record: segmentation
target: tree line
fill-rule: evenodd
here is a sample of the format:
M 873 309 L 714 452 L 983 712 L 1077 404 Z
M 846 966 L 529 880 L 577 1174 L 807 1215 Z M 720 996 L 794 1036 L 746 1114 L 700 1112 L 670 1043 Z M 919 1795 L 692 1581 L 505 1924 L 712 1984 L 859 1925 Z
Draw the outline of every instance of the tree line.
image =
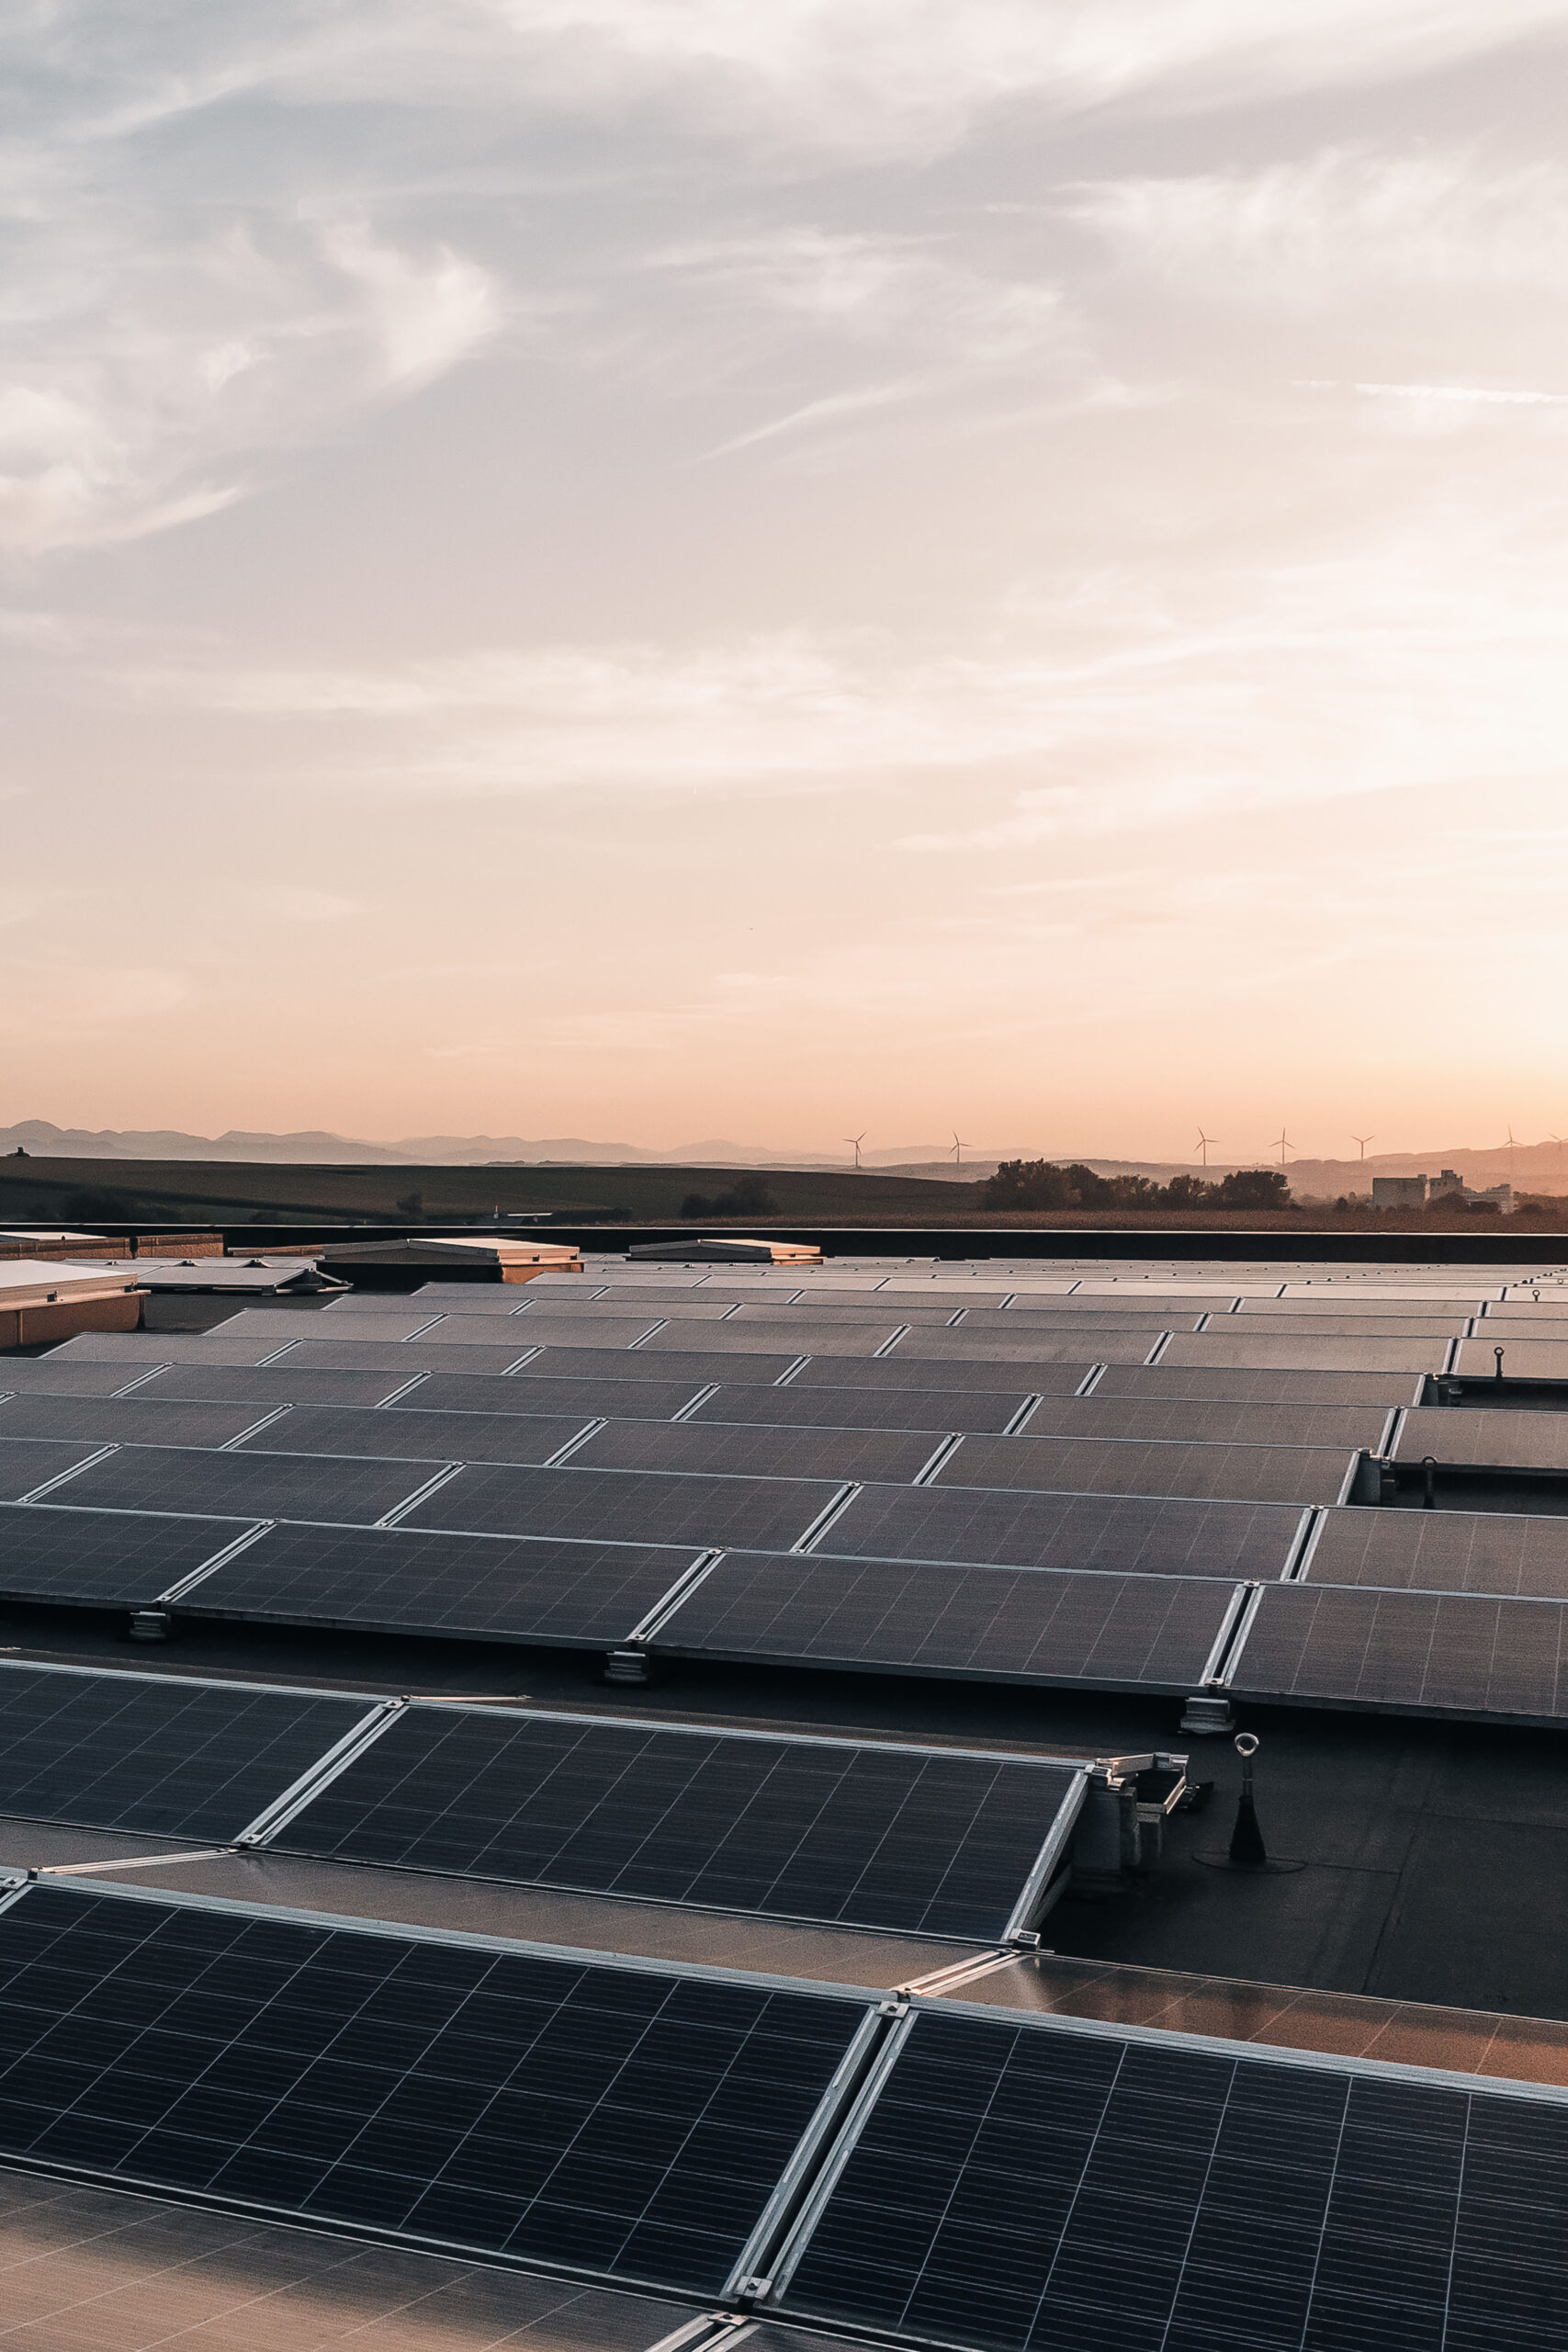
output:
M 1101 1177 L 1081 1162 L 1062 1166 L 1044 1159 L 1003 1161 L 981 1190 L 984 1208 L 1025 1211 L 1074 1209 L 1277 1210 L 1291 1206 L 1288 1182 L 1280 1171 L 1262 1169 L 1232 1171 L 1217 1182 L 1183 1172 L 1163 1184 L 1138 1174 Z

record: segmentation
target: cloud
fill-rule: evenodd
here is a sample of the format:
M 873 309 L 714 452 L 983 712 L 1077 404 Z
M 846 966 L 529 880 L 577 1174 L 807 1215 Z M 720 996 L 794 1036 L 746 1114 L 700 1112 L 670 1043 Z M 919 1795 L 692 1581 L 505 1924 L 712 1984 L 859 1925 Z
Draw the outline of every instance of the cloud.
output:
M 1502 165 L 1480 149 L 1389 154 L 1336 148 L 1253 173 L 1110 180 L 1072 192 L 1067 209 L 1123 258 L 1223 302 L 1239 298 L 1289 308 L 1393 289 L 1450 297 L 1460 289 L 1568 288 L 1568 171 L 1552 162 Z
M 5 382 L 0 382 L 0 545 L 32 551 L 133 537 L 222 509 L 254 486 L 259 468 L 384 400 L 412 392 L 457 365 L 501 326 L 503 300 L 489 275 L 441 244 L 408 250 L 378 237 L 364 218 L 311 220 L 220 203 L 216 224 L 152 216 L 133 204 L 107 203 L 105 187 L 82 184 L 50 204 L 47 218 L 12 222 Z

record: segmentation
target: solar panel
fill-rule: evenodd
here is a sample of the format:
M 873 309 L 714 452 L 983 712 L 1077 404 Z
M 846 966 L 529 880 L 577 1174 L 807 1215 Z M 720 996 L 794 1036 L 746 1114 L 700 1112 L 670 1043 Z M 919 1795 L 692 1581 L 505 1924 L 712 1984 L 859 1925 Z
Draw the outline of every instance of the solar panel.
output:
M 1551 1412 L 1479 1408 L 1425 1408 L 1409 1410 L 1402 1419 L 1393 1451 L 1395 1459 L 1416 1463 L 1429 1455 L 1445 1464 L 1557 1472 L 1568 1471 L 1568 1417 Z M 7 1426 L 5 1408 L 0 1408 L 0 1430 Z
M 0 1505 L 0 1589 L 7 1599 L 128 1608 L 146 1607 L 243 1533 L 231 1521 L 165 1518 L 69 1508 L 53 1503 L 37 1506 Z
M 276 1329 L 285 1318 L 276 1311 L 264 1318 L 275 1327 L 277 1345 L 288 1340 L 326 1340 L 333 1345 L 354 1340 L 367 1340 L 378 1344 L 398 1344 L 431 1324 L 436 1309 L 411 1310 L 400 1300 L 400 1311 L 367 1310 L 357 1299 L 353 1305 L 336 1301 L 327 1309 L 289 1318 L 288 1329 Z M 235 1319 L 248 1330 L 262 1326 L 264 1317 L 260 1312 Z M 322 1321 L 322 1313 L 331 1316 L 331 1323 Z
M 1386 1340 L 1448 1340 L 1461 1332 L 1466 1318 L 1462 1312 L 1441 1315 L 1392 1315 L 1368 1305 L 1358 1313 L 1269 1315 L 1264 1322 L 1250 1315 L 1228 1318 L 1223 1326 L 1213 1322 L 1206 1336 L 1230 1337 L 1235 1328 L 1249 1338 L 1258 1331 L 1268 1336 L 1365 1340 L 1381 1343 Z
M 288 1334 L 281 1331 L 270 1342 L 256 1337 L 235 1339 L 226 1337 L 226 1325 L 201 1335 L 174 1332 L 134 1331 L 111 1333 L 80 1332 L 39 1361 L 53 1365 L 96 1363 L 124 1365 L 124 1379 L 131 1379 L 138 1370 L 155 1363 L 252 1364 L 283 1343 Z
M 1356 1406 L 1384 1410 L 1411 1404 L 1420 1382 L 1415 1375 L 1271 1369 L 1213 1368 L 1162 1362 L 1150 1367 L 1109 1367 L 1096 1382 L 1091 1395 L 1098 1399 L 1115 1397 L 1145 1401 L 1177 1399 L 1244 1403 Z
M 765 1384 L 780 1378 L 797 1362 L 802 1350 L 767 1355 L 746 1355 L 741 1363 L 735 1353 L 655 1355 L 646 1348 L 631 1352 L 597 1347 L 569 1348 L 547 1344 L 515 1374 L 520 1383 L 540 1378 L 586 1380 L 646 1380 L 671 1386 L 682 1385 L 688 1397 L 705 1383 L 733 1379 L 739 1368 L 750 1384 Z
M 1340 1339 L 1231 1329 L 1238 1318 L 1228 1318 L 1225 1329 L 1173 1336 L 1160 1357 L 1161 1367 L 1226 1368 L 1359 1374 L 1435 1373 L 1443 1367 L 1449 1342 L 1446 1339 L 1404 1339 L 1371 1336 Z
M 605 1320 L 635 1323 L 642 1330 L 657 1318 L 716 1321 L 728 1315 L 735 1303 L 705 1291 L 700 1298 L 678 1293 L 637 1295 L 624 1291 L 603 1298 L 566 1298 L 549 1293 L 525 1301 L 523 1311 L 536 1321 L 547 1316 L 558 1320 L 567 1314 L 594 1325 Z
M 344 1696 L 156 1676 L 0 1664 L 0 1812 L 172 1838 L 231 1839 L 326 1752 L 370 1716 L 371 1702 Z
M 1015 1337 L 989 1331 L 968 1336 L 961 1329 L 937 1334 L 915 1331 L 900 1343 L 897 1352 L 903 1361 L 923 1363 L 933 1368 L 954 1368 L 974 1359 L 1014 1364 L 1023 1374 L 1026 1388 L 1037 1385 L 1027 1374 L 1030 1367 L 1081 1363 L 1088 1357 L 1105 1363 L 1142 1364 L 1156 1343 L 1157 1333 L 1140 1331 L 1126 1335 L 1097 1329 L 1051 1335 L 1025 1331 Z
M 901 1349 L 891 1355 L 867 1362 L 824 1355 L 813 1357 L 790 1383 L 802 1387 L 862 1387 L 892 1391 L 916 1389 L 936 1390 L 957 1384 L 957 1374 L 931 1361 L 904 1356 Z M 964 1359 L 961 1384 L 973 1392 L 1004 1391 L 1015 1397 L 1027 1393 L 1070 1395 L 1089 1376 L 1094 1358 L 1087 1349 L 1076 1362 L 1042 1364 L 1032 1358 L 1025 1364 L 1016 1360 Z M 716 1357 L 710 1377 L 722 1380 L 727 1374 Z M 757 1381 L 761 1376 L 753 1369 L 750 1378 Z
M 206 1453 L 153 1447 L 123 1448 L 85 1471 L 61 1493 L 73 1505 L 116 1510 L 236 1516 L 243 1519 L 296 1518 L 370 1525 L 424 1484 L 432 1473 L 427 1464 L 252 1453 Z
M 342 1409 L 299 1407 L 263 1428 L 246 1452 L 417 1458 L 432 1463 L 457 1460 L 496 1461 L 527 1464 L 544 1463 L 587 1425 L 583 1416 L 532 1416 L 389 1409 Z M 410 1399 L 411 1407 L 423 1391 L 415 1390 Z
M 933 1480 L 938 1486 L 1129 1494 L 1321 1505 L 1337 1502 L 1352 1463 L 1348 1452 L 1304 1447 L 1057 1437 L 1032 1434 L 1012 1437 L 968 1437 L 943 1464 Z
M 1028 1437 L 1092 1437 L 1111 1440 L 1292 1447 L 1330 1447 L 1349 1451 L 1380 1449 L 1388 1418 L 1387 1411 L 1361 1407 L 1242 1404 L 1224 1400 L 1120 1398 L 1102 1395 L 1098 1387 L 1084 1398 L 1045 1399 L 1031 1413 L 1024 1430 Z
M 1506 1378 L 1568 1380 L 1568 1341 L 1545 1339 L 1511 1340 L 1504 1342 L 1483 1332 L 1482 1337 L 1461 1340 L 1454 1370 L 1471 1378 L 1495 1376 L 1495 1348 L 1499 1344 L 1505 1345 L 1504 1374 Z
M 700 1557 L 696 1547 L 604 1544 L 299 1525 L 275 1527 L 197 1585 L 184 1604 L 186 1611 L 211 1617 L 597 1648 L 618 1646 Z
M 463 1469 L 408 1516 L 408 1525 L 463 1532 L 575 1538 L 589 1541 L 785 1548 L 803 1534 L 837 1492 L 833 1482 L 674 1475 L 579 1469 L 570 1464 L 555 1470 L 476 1465 Z
M 32 1395 L 0 1405 L 0 1434 L 6 1438 L 72 1440 L 207 1448 L 220 1448 L 264 1418 L 265 1408 L 250 1405 L 188 1403 L 181 1400 L 71 1398 Z
M 1107 1496 L 998 1492 L 973 1488 L 875 1487 L 863 1488 L 829 1529 L 817 1550 L 840 1555 L 1195 1577 L 1275 1577 L 1281 1573 L 1300 1531 L 1302 1513 L 1291 1506 Z
M 982 2346 L 986 2352 L 1427 2352 L 1506 2345 L 1511 2352 L 1551 2352 L 1568 2332 L 1568 2272 L 1558 2183 L 1568 2162 L 1568 2106 L 1395 2075 L 1237 2053 L 1234 2049 L 1034 2018 L 1016 2021 L 920 2010 L 784 2292 L 788 2310 L 925 2343 Z
M 1043 1842 L 1081 1776 L 1069 1765 L 846 1741 L 773 1738 L 544 1713 L 524 1716 L 414 1705 L 288 1824 L 277 1845 L 330 1859 L 472 1874 L 643 1899 L 993 1942 L 1005 1932 Z
M 1552 1721 L 1568 1717 L 1568 1606 L 1561 1601 L 1496 1599 L 1417 1591 L 1384 1591 L 1298 1583 L 1264 1588 L 1256 1618 L 1225 1679 L 1238 1692 L 1400 1708 L 1437 1709 Z
M 959 1306 L 945 1296 L 923 1299 L 919 1304 L 892 1311 L 879 1295 L 874 1294 L 859 1301 L 822 1301 L 814 1295 L 795 1301 L 782 1301 L 775 1297 L 739 1302 L 733 1312 L 722 1310 L 732 1324 L 744 1327 L 763 1318 L 782 1322 L 808 1317 L 829 1329 L 874 1329 L 884 1336 L 899 1324 L 942 1328 L 947 1326 L 960 1310 Z
M 735 1357 L 784 1351 L 785 1362 L 805 1353 L 852 1360 L 869 1358 L 898 1330 L 897 1319 L 890 1315 L 877 1322 L 846 1326 L 825 1322 L 804 1312 L 791 1320 L 775 1312 L 766 1319 L 694 1325 L 671 1323 L 652 1335 L 637 1351 L 645 1358 L 698 1351 L 716 1356 Z
M 723 1474 L 764 1477 L 909 1481 L 926 1465 L 942 1439 L 924 1433 L 813 1427 L 788 1429 L 705 1420 L 679 1424 L 642 1421 L 612 1421 L 574 1452 L 573 1462 L 580 1467 Z
M 41 1439 L 0 1439 L 0 1500 L 15 1501 L 72 1468 L 73 1464 L 89 1460 L 96 1449 L 92 1441 L 51 1441 Z
M 1516 1307 L 1487 1315 L 1478 1322 L 1475 1335 L 1478 1339 L 1506 1341 L 1514 1340 L 1562 1342 L 1568 1338 L 1568 1324 L 1562 1306 L 1552 1310 L 1530 1306 L 1521 1312 Z
M 1480 1512 L 1347 1509 L 1325 1513 L 1313 1544 L 1306 1573 L 1313 1583 L 1568 1600 L 1568 1521 L 1556 1517 Z
M 224 1365 L 204 1366 L 183 1364 L 157 1374 L 136 1395 L 161 1401 L 170 1397 L 195 1402 L 238 1402 L 253 1404 L 258 1412 L 288 1403 L 372 1408 L 417 1374 L 418 1365 L 394 1373 L 305 1370 L 289 1356 L 275 1368 L 251 1369 Z
M 36 1358 L 0 1356 L 0 1393 L 55 1396 L 64 1397 L 107 1397 L 119 1388 L 149 1373 L 151 1367 L 141 1363 L 63 1362 L 53 1354 Z
M 514 1355 L 526 1347 L 540 1345 L 585 1345 L 605 1348 L 626 1348 L 650 1330 L 657 1320 L 657 1310 L 596 1317 L 579 1310 L 567 1314 L 540 1306 L 508 1328 L 505 1338 Z M 492 1317 L 448 1317 L 423 1334 L 416 1344 L 423 1350 L 437 1351 L 437 1362 L 450 1350 L 496 1346 L 501 1339 Z
M 421 1340 L 397 1345 L 348 1341 L 311 1340 L 291 1348 L 279 1368 L 286 1366 L 289 1374 L 320 1371 L 378 1372 L 411 1379 L 423 1370 L 501 1374 L 515 1363 L 530 1344 L 519 1327 L 518 1338 L 502 1345 L 435 1348 Z
M 8 2062 L 0 2072 L 0 2145 L 9 2156 L 85 2167 L 140 2185 L 175 2187 L 319 2220 L 365 2225 L 615 2278 L 719 2295 L 864 2016 L 861 2002 L 642 1967 L 620 1967 L 401 1932 L 369 1932 L 226 1906 L 193 1905 L 55 1885 L 34 1886 L 0 1917 L 0 1998 Z
M 1233 1584 L 1190 1578 L 986 1568 L 959 1570 L 923 1563 L 852 1562 L 807 1555 L 758 1555 L 730 1553 L 696 1583 L 658 1634 L 657 1645 L 679 1654 L 1061 1684 L 1083 1679 L 1122 1689 L 1144 1685 L 1185 1692 L 1196 1687 L 1235 1595 Z
M 794 1382 L 787 1386 L 724 1384 L 692 1414 L 693 1422 L 750 1422 L 778 1428 L 855 1428 L 924 1432 L 931 1437 L 966 1430 L 1000 1432 L 1022 1408 L 1027 1391 L 972 1393 L 952 1388 L 883 1391 L 865 1387 L 846 1389 L 809 1388 Z
M 551 1415 L 573 1418 L 579 1427 L 593 1417 L 667 1420 L 693 1401 L 703 1385 L 685 1375 L 676 1379 L 557 1379 L 533 1374 L 530 1366 L 516 1376 L 503 1379 L 461 1374 L 431 1374 L 389 1409 L 525 1416 Z M 628 1360 L 628 1372 L 636 1369 L 637 1357 Z

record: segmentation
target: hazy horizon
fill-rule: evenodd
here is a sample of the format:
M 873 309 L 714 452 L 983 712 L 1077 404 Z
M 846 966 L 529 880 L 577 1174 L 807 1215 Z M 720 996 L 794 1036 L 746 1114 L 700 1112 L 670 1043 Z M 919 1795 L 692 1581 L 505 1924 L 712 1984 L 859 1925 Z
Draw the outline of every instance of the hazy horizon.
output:
M 1287 0 L 1262 18 L 1239 0 L 367 0 L 124 13 L 90 1 L 14 11 L 0 37 L 15 111 L 0 440 L 0 649 L 11 716 L 0 941 L 7 1116 L 92 1128 L 637 1137 L 804 1137 L 1093 1136 L 1098 1156 L 1194 1163 L 1200 1122 L 1222 1159 L 1354 1158 L 1568 1133 L 1560 1085 L 1568 582 L 1562 458 L 1568 424 L 1568 168 L 1559 153 L 1568 26 L 1551 0 Z

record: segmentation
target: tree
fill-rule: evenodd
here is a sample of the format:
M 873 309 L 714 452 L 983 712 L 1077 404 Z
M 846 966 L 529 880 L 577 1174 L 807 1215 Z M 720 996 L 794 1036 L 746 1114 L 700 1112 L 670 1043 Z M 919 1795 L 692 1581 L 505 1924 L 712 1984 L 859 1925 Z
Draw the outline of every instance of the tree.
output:
M 396 1201 L 395 1205 L 399 1212 L 410 1219 L 418 1219 L 423 1216 L 423 1203 L 422 1191 L 414 1190 Z
M 1249 1210 L 1283 1210 L 1291 1206 L 1288 1181 L 1281 1171 L 1270 1170 L 1243 1170 L 1234 1171 L 1224 1177 L 1218 1187 L 1217 1205 L 1222 1208 Z

